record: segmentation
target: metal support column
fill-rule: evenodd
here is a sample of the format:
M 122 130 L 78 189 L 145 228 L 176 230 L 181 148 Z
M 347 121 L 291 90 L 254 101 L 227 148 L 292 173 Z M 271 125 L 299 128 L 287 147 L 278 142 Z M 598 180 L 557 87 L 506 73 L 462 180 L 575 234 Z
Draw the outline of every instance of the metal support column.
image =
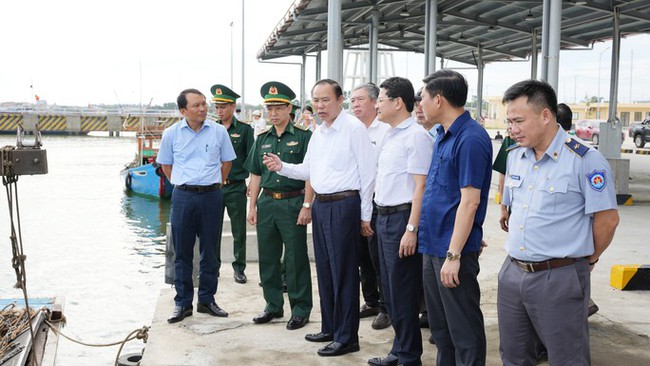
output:
M 371 21 L 369 33 L 369 63 L 368 61 L 369 69 L 369 78 L 368 78 L 370 82 L 377 83 L 378 71 L 379 58 L 378 57 L 378 42 L 379 12 L 377 6 L 375 5 L 371 13 Z
M 478 43 L 477 50 L 477 61 L 478 77 L 477 94 L 476 115 L 475 119 L 480 123 L 483 124 L 482 112 L 483 94 L 484 69 L 484 64 L 482 58 L 482 45 Z
M 607 158 L 621 158 L 620 147 L 622 132 L 622 128 L 617 117 L 618 89 L 620 56 L 620 9 L 615 7 L 613 16 L 614 18 L 614 26 L 611 52 L 612 56 L 611 65 L 609 102 L 609 110 L 607 123 L 601 123 L 600 130 L 600 144 L 599 151 Z
M 306 63 L 307 57 L 304 53 L 302 56 L 302 60 L 300 78 L 301 76 L 300 85 L 300 98 L 301 110 L 305 107 L 306 103 L 306 85 L 305 87 L 306 79 Z
M 436 70 L 435 60 L 437 52 L 436 48 L 437 40 L 436 29 L 437 31 L 437 20 L 438 16 L 437 9 L 437 0 L 426 0 L 425 7 L 425 17 L 426 21 L 425 28 L 425 70 L 425 75 L 428 75 Z
M 543 0 L 542 27 L 542 55 L 541 76 L 540 80 L 546 81 L 548 78 L 548 66 L 549 44 L 550 12 L 550 4 L 551 0 Z
M 537 79 L 538 60 L 537 37 L 537 30 L 533 28 L 531 35 L 532 46 L 531 51 L 531 79 Z
M 318 51 L 316 57 L 316 66 L 315 75 L 316 81 L 320 80 L 322 77 L 322 70 L 321 72 L 322 66 L 322 51 Z
M 328 62 L 327 66 L 328 70 L 328 78 L 329 78 L 343 84 L 343 47 L 344 49 L 342 30 L 342 15 L 341 8 L 342 0 L 328 0 L 328 27 L 327 40 Z
M 241 92 L 240 90 L 241 96 L 241 111 L 239 115 L 242 120 L 246 120 L 245 95 L 245 59 L 246 61 L 245 54 L 245 39 L 244 35 L 245 27 L 245 0 L 242 0 L 242 9 L 241 7 L 242 15 L 242 32 L 241 55 Z M 234 85 L 230 86 L 234 88 Z
M 556 92 L 558 92 L 559 70 L 559 59 L 561 36 L 562 0 L 550 0 L 550 6 L 549 29 L 548 44 L 547 77 L 546 81 L 551 85 Z

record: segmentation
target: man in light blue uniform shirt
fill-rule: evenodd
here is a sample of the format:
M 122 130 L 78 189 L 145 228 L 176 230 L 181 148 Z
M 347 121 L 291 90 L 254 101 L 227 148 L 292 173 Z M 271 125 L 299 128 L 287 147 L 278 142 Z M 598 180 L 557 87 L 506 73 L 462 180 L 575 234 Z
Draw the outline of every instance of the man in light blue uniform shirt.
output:
M 172 195 L 170 219 L 175 253 L 174 272 L 174 284 L 176 289 L 175 306 L 172 314 L 168 319 L 168 323 L 175 323 L 192 314 L 192 304 L 194 293 L 192 278 L 194 244 L 198 235 L 200 242 L 200 262 L 197 312 L 223 317 L 229 315 L 217 305 L 214 298 L 217 290 L 217 280 L 220 264 L 219 257 L 223 200 L 221 184 L 227 177 L 236 156 L 228 134 L 224 127 L 206 118 L 207 114 L 207 104 L 205 96 L 197 89 L 186 89 L 176 98 L 179 109 L 184 118 L 164 131 L 157 159 L 167 177 L 175 188 Z
M 513 146 L 508 156 L 503 203 L 512 210 L 506 225 L 509 233 L 505 246 L 508 255 L 499 274 L 497 307 L 498 311 L 501 355 L 504 365 L 535 365 L 535 332 L 547 347 L 549 364 L 554 365 L 590 365 L 589 335 L 587 323 L 590 289 L 590 272 L 612 239 L 619 220 L 615 194 L 614 179 L 606 159 L 596 150 L 569 136 L 556 122 L 557 102 L 554 90 L 546 82 L 527 80 L 513 85 L 505 92 L 503 100 L 507 105 L 507 121 L 511 127 L 511 134 L 518 144 Z

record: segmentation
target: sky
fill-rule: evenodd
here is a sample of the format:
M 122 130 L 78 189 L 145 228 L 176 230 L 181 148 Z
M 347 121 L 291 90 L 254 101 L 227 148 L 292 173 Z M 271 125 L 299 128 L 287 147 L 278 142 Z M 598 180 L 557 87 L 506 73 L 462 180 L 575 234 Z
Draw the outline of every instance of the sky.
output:
M 294 0 L 245 0 L 244 39 L 242 43 L 242 0 L 223 1 L 115 0 L 108 2 L 76 0 L 1 1 L 0 40 L 4 54 L 0 61 L 0 102 L 33 102 L 35 94 L 49 104 L 85 106 L 91 104 L 147 104 L 160 105 L 174 101 L 181 89 L 194 87 L 208 94 L 211 85 L 218 83 L 230 85 L 241 94 L 242 44 L 244 49 L 246 79 L 244 93 L 246 103 L 257 104 L 261 102 L 259 87 L 271 79 L 285 82 L 299 95 L 300 69 L 298 65 L 282 65 L 257 62 L 256 54 Z M 596 43 L 590 51 L 562 51 L 560 55 L 560 78 L 557 98 L 562 101 L 574 102 L 599 93 L 606 100 L 610 98 L 608 85 L 611 63 L 611 42 Z M 619 102 L 650 100 L 650 35 L 629 36 L 622 41 L 619 89 Z M 488 64 L 485 69 L 484 96 L 500 95 L 509 85 L 530 77 L 530 61 Z M 394 75 L 408 77 L 417 87 L 424 75 L 424 55 L 399 52 L 393 55 Z M 477 72 L 465 64 L 449 63 L 468 78 L 471 94 L 476 94 Z M 314 58 L 307 58 L 307 91 L 316 79 Z M 300 57 L 276 59 L 281 62 L 300 62 Z M 327 76 L 326 54 L 323 54 L 323 76 Z

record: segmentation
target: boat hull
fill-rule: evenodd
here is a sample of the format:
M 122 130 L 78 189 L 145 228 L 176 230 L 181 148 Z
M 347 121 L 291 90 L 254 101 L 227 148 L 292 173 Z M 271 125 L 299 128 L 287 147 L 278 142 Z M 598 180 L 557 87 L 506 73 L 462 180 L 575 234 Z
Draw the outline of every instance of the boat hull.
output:
M 139 194 L 162 198 L 170 198 L 173 190 L 173 186 L 167 179 L 162 172 L 161 168 L 150 163 L 140 166 L 132 168 L 128 168 L 122 171 L 123 180 L 127 189 Z

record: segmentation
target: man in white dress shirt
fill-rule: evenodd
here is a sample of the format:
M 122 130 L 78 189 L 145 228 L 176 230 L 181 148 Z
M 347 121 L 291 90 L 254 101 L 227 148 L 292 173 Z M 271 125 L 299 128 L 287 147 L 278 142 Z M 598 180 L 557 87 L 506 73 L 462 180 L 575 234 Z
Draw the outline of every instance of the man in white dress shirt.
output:
M 422 342 L 419 324 L 420 297 L 422 286 L 422 257 L 417 251 L 417 234 L 422 201 L 433 148 L 433 139 L 421 125 L 411 116 L 414 106 L 414 90 L 410 81 L 401 77 L 391 77 L 380 85 L 380 93 L 377 101 L 378 117 L 390 127 L 383 140 L 379 157 L 375 190 L 375 201 L 378 214 L 377 219 L 377 231 L 382 289 L 395 334 L 392 347 L 388 355 L 382 358 L 372 358 L 367 362 L 373 366 L 383 366 L 394 365 L 421 366 Z
M 334 80 L 324 79 L 317 82 L 312 90 L 312 103 L 323 123 L 314 133 L 302 164 L 283 163 L 278 156 L 269 153 L 263 161 L 270 170 L 293 179 L 309 180 L 317 195 L 312 210 L 314 247 L 319 288 L 322 321 L 320 333 L 306 335 L 306 340 L 314 342 L 332 342 L 318 351 L 320 356 L 336 356 L 358 351 L 359 303 L 359 284 L 358 261 L 359 231 L 365 236 L 373 235 L 370 223 L 372 211 L 372 198 L 376 169 L 376 154 L 365 126 L 356 118 L 342 110 L 343 98 L 341 86 Z

